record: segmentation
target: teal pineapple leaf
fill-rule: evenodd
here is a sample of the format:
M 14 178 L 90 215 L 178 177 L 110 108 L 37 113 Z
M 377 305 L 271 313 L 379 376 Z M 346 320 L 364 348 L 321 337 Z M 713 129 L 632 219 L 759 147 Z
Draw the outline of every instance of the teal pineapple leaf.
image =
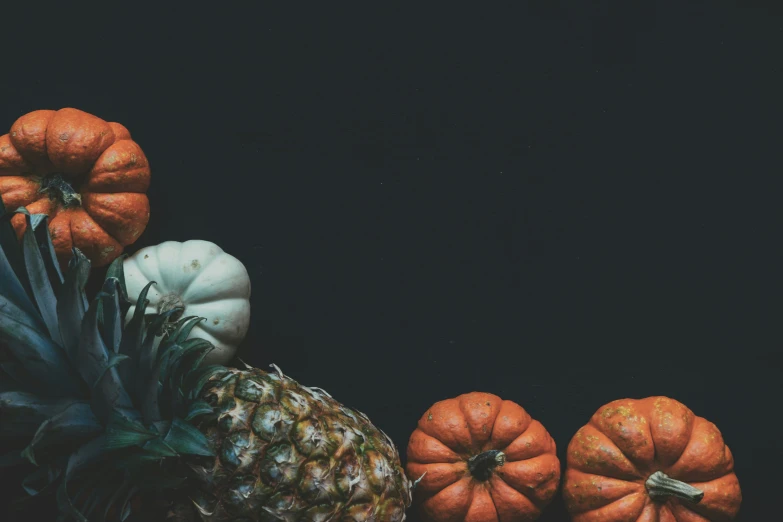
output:
M 146 330 L 146 335 L 142 342 L 137 369 L 138 375 L 146 376 L 149 379 L 155 367 L 158 357 L 159 342 L 163 339 L 158 333 L 171 316 L 182 310 L 175 308 L 163 313 L 154 315 L 151 319 Z M 142 379 L 135 379 L 135 394 L 137 405 L 142 406 L 147 398 L 148 389 L 151 385 L 148 384 L 148 380 Z
M 100 296 L 91 305 L 83 319 L 79 345 L 79 370 L 84 381 L 94 386 L 92 396 L 93 411 L 97 417 L 103 424 L 107 423 L 111 414 L 114 409 L 122 409 L 133 415 L 132 401 L 123 386 L 116 368 L 110 366 L 109 351 L 103 340 L 97 320 L 97 306 Z M 116 291 L 108 284 L 111 291 Z M 112 280 L 116 286 L 116 280 Z
M 123 495 L 127 494 L 132 486 L 127 481 L 123 481 L 120 486 L 116 488 L 111 496 L 107 501 L 103 511 L 102 517 L 97 522 L 104 522 L 106 519 L 110 510 L 117 505 L 118 501 L 124 498 Z M 120 508 L 120 513 L 123 506 L 124 508 L 124 503 Z
M 15 212 L 0 214 L 0 294 L 8 301 L 12 303 L 27 316 L 32 325 L 42 329 L 46 327 L 30 297 L 30 287 L 25 269 L 21 246 L 16 238 L 16 234 L 10 223 L 10 218 Z
M 178 322 L 176 333 L 173 339 L 174 343 L 180 344 L 185 341 L 189 337 L 192 330 L 198 323 L 206 319 L 202 317 L 190 316 L 182 319 Z
M 143 420 L 145 424 L 150 424 L 154 422 L 162 420 L 159 404 L 160 384 L 160 378 L 161 370 L 165 362 L 165 359 L 159 359 L 144 384 L 145 388 L 141 405 L 141 411 Z
M 161 436 L 158 432 L 147 428 L 137 420 L 127 418 L 118 412 L 113 412 L 106 429 L 106 449 L 120 449 L 135 446 L 140 446 L 147 442 Z
M 191 403 L 188 410 L 187 415 L 185 418 L 186 421 L 190 421 L 202 415 L 207 415 L 213 413 L 214 408 L 206 402 L 198 400 Z
M 49 226 L 48 218 L 43 218 L 38 224 L 34 226 L 34 233 L 44 261 L 51 284 L 56 294 L 59 294 L 60 288 L 64 281 L 63 274 L 49 232 Z
M 21 283 L 23 291 L 29 293 L 29 284 L 26 279 L 26 273 L 23 260 L 21 248 L 15 231 L 11 223 L 11 219 L 15 216 L 19 209 L 9 211 L 0 200 L 0 256 L 6 260 L 11 271 L 10 277 L 14 277 Z M 4 277 L 0 277 L 1 282 Z M 0 276 L 6 275 L 1 273 Z
M 131 361 L 118 369 L 119 374 L 126 389 L 133 393 L 134 402 L 138 404 L 138 389 L 136 377 L 139 373 L 139 368 L 142 342 L 146 326 L 145 311 L 149 301 L 146 297 L 151 286 L 156 283 L 150 281 L 142 290 L 136 302 L 136 306 L 132 316 L 125 326 L 119 348 L 119 353 L 130 357 Z M 125 285 L 123 273 L 115 270 L 115 274 L 120 276 L 119 280 L 121 287 Z M 124 311 L 123 318 L 128 311 Z
M 101 314 L 100 322 L 104 341 L 112 353 L 119 353 L 119 349 L 123 333 L 123 318 L 121 309 L 122 291 L 119 279 L 111 277 L 106 279 L 100 296 Z
M 57 303 L 54 290 L 51 284 L 43 253 L 39 247 L 37 238 L 34 230 L 41 225 L 47 227 L 47 220 L 45 215 L 31 215 L 25 211 L 23 214 L 27 223 L 27 226 L 22 239 L 24 262 L 34 301 L 46 326 L 48 332 L 52 340 L 59 345 L 63 345 L 59 329 L 56 307 Z
M 133 304 L 128 298 L 128 293 L 124 273 L 124 260 L 128 257 L 127 254 L 123 253 L 112 262 L 107 271 L 106 278 L 114 278 L 119 281 L 120 295 L 121 315 L 124 319 L 132 304 Z
M 21 454 L 36 466 L 35 452 L 56 445 L 66 443 L 74 444 L 82 442 L 100 434 L 104 428 L 92 412 L 89 404 L 78 402 L 73 402 L 61 411 L 45 420 L 36 431 L 31 441 Z
M 66 398 L 44 397 L 31 393 L 16 391 L 7 391 L 0 394 L 0 436 L 33 436 L 38 428 L 43 422 L 64 410 L 73 403 L 73 399 Z
M 24 367 L 23 365 L 17 362 L 7 362 L 0 364 L 0 368 L 5 375 L 0 375 L 0 380 L 2 380 L 4 387 L 1 391 L 22 391 L 31 393 L 40 394 L 41 390 L 40 386 L 28 371 Z
M 13 356 L 24 368 L 41 386 L 41 393 L 50 393 L 62 396 L 79 396 L 81 392 L 81 386 L 77 375 L 73 370 L 63 348 L 41 333 L 46 330 L 44 325 L 38 328 L 31 326 L 30 316 L 10 301 L 0 289 L 0 341 L 4 342 Z
M 185 380 L 184 388 L 189 390 L 189 399 L 192 400 L 196 399 L 207 382 L 213 377 L 219 374 L 227 374 L 228 370 L 224 367 L 220 365 L 208 365 L 210 366 L 196 368 L 189 373 Z
M 75 452 L 70 455 L 64 474 L 58 488 L 57 495 L 58 506 L 62 512 L 72 517 L 80 522 L 89 522 L 84 516 L 73 504 L 70 496 L 68 493 L 68 480 L 87 468 L 92 466 L 99 462 L 105 456 L 105 436 L 99 436 L 78 448 Z
M 143 449 L 152 456 L 159 458 L 170 457 L 174 457 L 180 455 L 161 438 L 158 437 L 151 440 L 144 444 Z
M 122 256 L 113 262 L 97 298 L 89 303 L 84 289 L 91 269 L 90 261 L 76 248 L 64 274 L 54 251 L 45 215 L 30 215 L 24 208 L 7 214 L 0 201 L 0 341 L 4 341 L 12 360 L 0 360 L 0 437 L 27 437 L 26 446 L 0 456 L 0 469 L 7 470 L 31 463 L 41 466 L 24 480 L 23 487 L 32 497 L 46 491 L 53 494 L 63 515 L 57 520 L 103 522 L 112 505 L 119 510 L 121 521 L 138 514 L 131 514 L 129 500 L 140 485 L 114 480 L 136 466 L 148 473 L 165 460 L 188 454 L 214 456 L 210 441 L 188 421 L 213 411 L 207 402 L 194 400 L 209 377 L 226 370 L 221 367 L 199 368 L 207 353 L 214 348 L 207 340 L 187 338 L 202 318 L 189 316 L 172 322 L 183 310 L 178 308 L 147 316 L 147 286 L 136 302 L 136 312 L 129 317 L 131 303 L 127 295 Z M 162 470 L 143 486 L 173 488 L 185 479 Z M 9 218 L 23 214 L 27 227 L 20 243 Z M 182 391 L 184 381 L 194 384 L 199 390 Z M 70 495 L 69 486 L 80 491 Z M 63 457 L 62 450 L 72 451 Z
M 206 436 L 191 424 L 177 417 L 172 420 L 171 427 L 163 440 L 178 453 L 206 456 L 216 456 Z
M 70 260 L 68 269 L 64 277 L 64 282 L 58 295 L 57 311 L 60 330 L 66 352 L 72 365 L 77 365 L 79 361 L 78 354 L 78 346 L 83 318 L 87 309 L 87 299 L 84 289 L 89 276 L 91 265 L 89 260 L 78 250 L 74 248 L 74 255 Z
M 62 468 L 53 466 L 37 467 L 36 470 L 30 473 L 23 479 L 22 484 L 23 489 L 32 497 L 40 495 L 46 491 L 55 484 L 62 474 Z

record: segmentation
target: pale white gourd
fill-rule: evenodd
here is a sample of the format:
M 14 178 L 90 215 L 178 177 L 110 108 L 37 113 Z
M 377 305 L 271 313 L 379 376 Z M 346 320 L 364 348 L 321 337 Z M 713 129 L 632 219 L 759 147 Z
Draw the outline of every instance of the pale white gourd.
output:
M 182 317 L 196 316 L 205 318 L 193 328 L 189 338 L 203 338 L 213 343 L 215 348 L 206 358 L 203 364 L 227 364 L 234 356 L 239 345 L 245 337 L 249 327 L 251 283 L 245 265 L 213 243 L 199 239 L 182 242 L 168 241 L 155 246 L 145 247 L 124 261 L 123 266 L 130 301 L 135 302 L 143 288 L 151 281 L 155 281 L 147 296 L 149 303 L 146 313 L 159 313 L 175 307 L 184 307 Z M 135 306 L 128 311 L 128 319 L 132 316 Z

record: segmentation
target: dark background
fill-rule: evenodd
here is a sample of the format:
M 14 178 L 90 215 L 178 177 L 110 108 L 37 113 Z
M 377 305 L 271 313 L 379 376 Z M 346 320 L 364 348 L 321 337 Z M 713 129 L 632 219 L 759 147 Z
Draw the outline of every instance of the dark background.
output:
M 718 425 L 734 454 L 745 501 L 739 520 L 754 521 L 777 512 L 777 473 L 783 462 L 780 439 L 781 359 L 781 145 L 783 138 L 783 12 L 768 2 L 649 2 L 523 2 L 514 9 L 403 6 L 326 9 L 304 3 L 286 13 L 257 8 L 140 6 L 128 3 L 82 11 L 36 3 L 28 14 L 5 17 L 0 86 L 0 121 L 7 129 L 22 113 L 73 106 L 127 126 L 152 163 L 152 222 L 131 251 L 167 240 L 202 239 L 215 242 L 246 264 L 253 283 L 253 322 L 239 356 L 260 368 L 273 362 L 302 383 L 324 388 L 339 400 L 367 413 L 403 450 L 420 415 L 436 401 L 474 390 L 492 392 L 522 404 L 557 440 L 561 461 L 570 438 L 598 407 L 613 399 L 667 394 Z M 568 520 L 559 495 L 540 521 Z

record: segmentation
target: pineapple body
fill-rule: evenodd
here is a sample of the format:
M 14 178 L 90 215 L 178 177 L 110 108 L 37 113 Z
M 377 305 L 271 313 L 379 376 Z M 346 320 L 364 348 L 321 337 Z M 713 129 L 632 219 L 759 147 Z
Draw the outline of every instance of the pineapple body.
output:
M 320 389 L 303 386 L 278 371 L 269 373 L 256 369 L 241 370 L 226 368 L 211 377 L 200 393 L 202 400 L 212 406 L 214 413 L 203 415 L 196 424 L 215 449 L 215 457 L 199 458 L 191 464 L 195 488 L 191 496 L 197 512 L 205 521 L 251 520 L 270 521 L 402 521 L 411 499 L 410 484 L 401 467 L 397 450 L 391 440 L 362 414 L 344 406 Z
M 391 440 L 364 415 L 338 403 L 321 389 L 304 387 L 275 368 L 274 372 L 201 365 L 214 346 L 208 340 L 188 338 L 200 317 L 186 317 L 172 321 L 179 309 L 146 315 L 148 284 L 133 304 L 127 299 L 121 258 L 110 266 L 102 290 L 91 300 L 84 291 L 90 268 L 89 260 L 77 250 L 63 275 L 55 256 L 45 216 L 18 211 L 7 213 L 0 202 L 0 360 L 0 474 L 18 473 L 27 498 L 2 520 L 22 520 L 24 506 L 50 505 L 57 510 L 57 522 L 251 522 L 404 521 L 413 488 L 400 465 L 398 452 Z M 18 212 L 24 214 L 28 227 L 20 244 L 7 218 Z M 129 321 L 123 321 L 132 305 L 136 308 Z

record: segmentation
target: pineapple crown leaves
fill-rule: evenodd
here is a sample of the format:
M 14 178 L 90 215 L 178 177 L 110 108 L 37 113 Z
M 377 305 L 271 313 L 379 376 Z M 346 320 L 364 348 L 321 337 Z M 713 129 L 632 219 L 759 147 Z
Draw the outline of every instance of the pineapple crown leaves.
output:
M 46 493 L 55 493 L 64 518 L 86 521 L 88 516 L 102 520 L 111 504 L 119 508 L 123 521 L 129 514 L 127 501 L 139 486 L 133 482 L 135 470 L 141 474 L 147 465 L 160 466 L 163 459 L 188 455 L 214 456 L 207 438 L 189 422 L 212 411 L 209 405 L 197 399 L 201 388 L 222 366 L 199 367 L 213 344 L 201 339 L 188 339 L 191 329 L 202 319 L 188 316 L 169 326 L 170 317 L 181 310 L 175 309 L 163 314 L 145 315 L 151 282 L 138 297 L 134 314 L 125 325 L 124 320 L 132 304 L 127 296 L 121 256 L 110 266 L 101 291 L 90 303 L 84 290 L 90 271 L 90 261 L 76 248 L 64 274 L 56 258 L 45 215 L 32 215 L 23 208 L 8 213 L 0 200 L 0 440 L 8 447 L 23 441 L 17 450 L 0 455 L 0 469 L 32 463 L 37 468 L 24 479 L 22 486 L 33 498 Z M 15 215 L 24 215 L 27 226 L 20 242 L 9 220 Z M 82 471 L 97 467 L 104 471 L 101 482 L 91 486 Z M 76 477 L 83 488 L 73 496 L 66 485 Z M 180 478 L 174 477 L 168 484 L 176 484 Z M 116 483 L 108 478 L 117 475 Z

